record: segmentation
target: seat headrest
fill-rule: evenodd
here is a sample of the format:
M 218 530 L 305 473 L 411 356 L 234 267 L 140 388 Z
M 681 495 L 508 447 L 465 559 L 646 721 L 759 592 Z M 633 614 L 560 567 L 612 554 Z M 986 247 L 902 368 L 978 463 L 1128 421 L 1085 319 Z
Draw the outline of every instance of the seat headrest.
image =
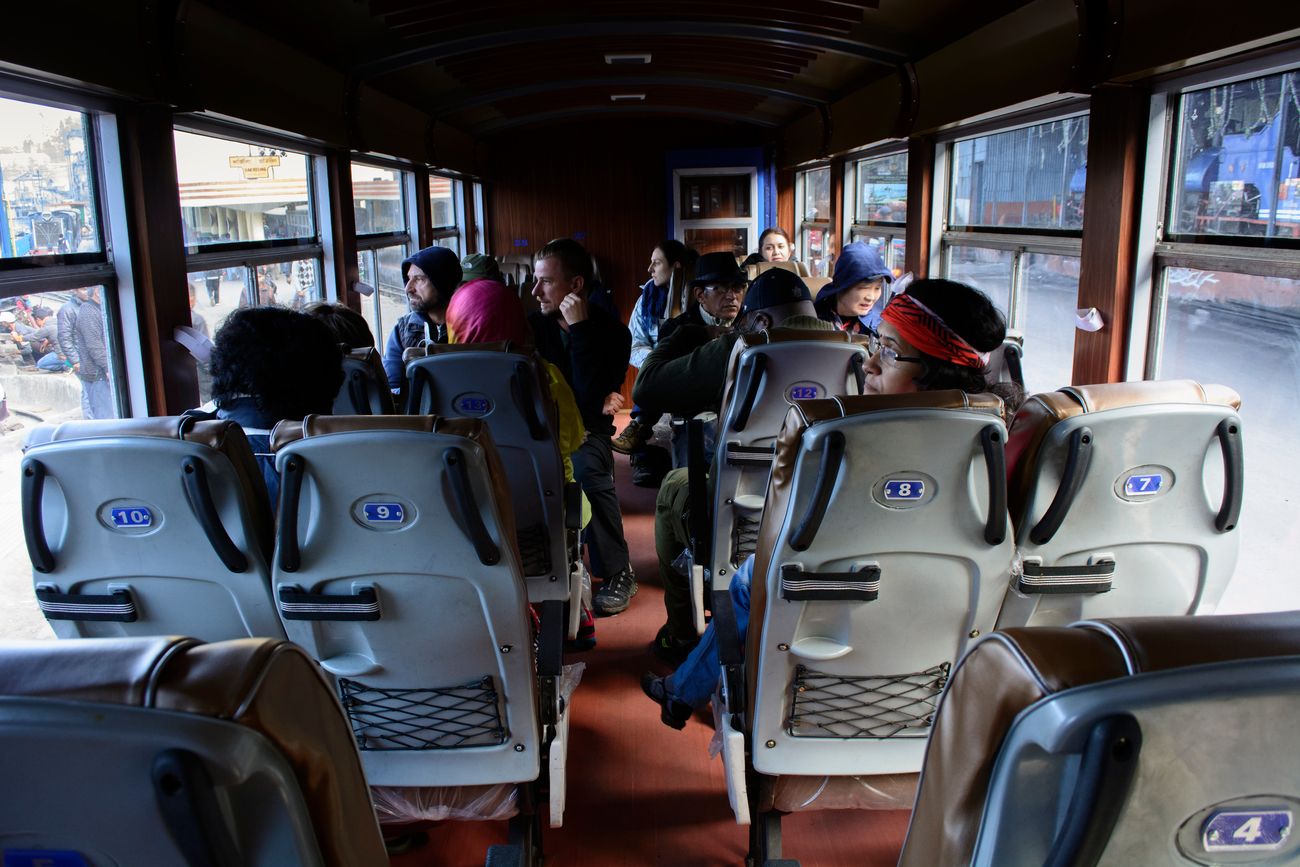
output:
M 444 344 L 429 344 L 405 349 L 403 353 L 403 361 L 404 365 L 418 359 L 438 355 L 468 352 L 493 352 L 523 354 L 528 354 L 532 349 L 509 341 L 498 341 L 487 343 Z
M 124 437 L 149 437 L 167 439 L 179 439 L 224 451 L 231 440 L 246 442 L 242 429 L 237 422 L 225 419 L 201 420 L 188 423 L 183 438 L 178 435 L 181 429 L 182 416 L 78 421 L 40 425 L 32 430 L 27 439 L 24 449 L 49 443 L 95 438 Z
M 291 443 L 307 437 L 349 432 L 393 430 L 400 431 L 434 432 L 439 420 L 435 415 L 310 415 L 300 421 L 285 420 L 277 423 L 271 434 L 271 451 L 277 451 Z
M 881 411 L 907 409 L 963 409 L 987 412 L 1001 417 L 1004 405 L 1001 398 L 991 393 L 972 394 L 956 389 L 880 395 L 855 395 L 809 400 L 799 400 L 794 402 L 805 424 Z
M 373 359 L 381 358 L 376 348 L 372 347 L 350 348 L 345 344 L 341 344 L 340 347 L 343 351 L 345 358 L 349 358 L 369 363 Z
M 740 340 L 745 348 L 756 346 L 790 342 L 816 341 L 847 344 L 866 345 L 866 337 L 850 334 L 836 329 L 818 330 L 778 327 L 760 331 L 740 334 Z

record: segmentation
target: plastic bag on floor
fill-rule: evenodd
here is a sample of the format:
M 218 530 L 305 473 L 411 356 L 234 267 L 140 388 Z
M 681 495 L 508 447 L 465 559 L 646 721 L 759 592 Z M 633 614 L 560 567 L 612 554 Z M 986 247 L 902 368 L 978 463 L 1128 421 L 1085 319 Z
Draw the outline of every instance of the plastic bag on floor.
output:
M 449 820 L 492 820 L 509 819 L 518 813 L 517 784 L 504 783 L 483 786 L 439 787 L 371 787 L 371 796 L 380 825 L 390 825 Z
M 882 774 L 855 776 L 783 776 L 776 781 L 773 797 L 773 808 L 784 813 L 806 810 L 858 809 L 863 810 L 910 810 L 914 804 L 919 774 Z

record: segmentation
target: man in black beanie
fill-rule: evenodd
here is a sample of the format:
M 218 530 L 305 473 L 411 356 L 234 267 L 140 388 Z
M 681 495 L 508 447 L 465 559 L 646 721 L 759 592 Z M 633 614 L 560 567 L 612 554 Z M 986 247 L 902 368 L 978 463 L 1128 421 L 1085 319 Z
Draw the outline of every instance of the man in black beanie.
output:
M 446 343 L 445 313 L 452 294 L 460 284 L 462 277 L 461 265 L 454 251 L 437 245 L 420 250 L 401 262 L 401 270 L 410 312 L 399 318 L 388 338 L 384 349 L 383 363 L 392 392 L 397 395 L 403 387 L 404 369 L 402 358 L 405 349 L 417 346 L 423 342 L 434 343 Z

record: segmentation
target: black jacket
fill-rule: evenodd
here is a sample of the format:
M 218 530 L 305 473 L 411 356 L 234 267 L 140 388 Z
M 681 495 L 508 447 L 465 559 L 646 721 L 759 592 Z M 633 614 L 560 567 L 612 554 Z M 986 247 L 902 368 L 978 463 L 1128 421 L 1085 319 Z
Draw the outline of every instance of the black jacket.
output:
M 571 326 L 567 333 L 559 326 L 559 317 L 533 313 L 529 317 L 539 354 L 560 369 L 573 391 L 585 426 L 590 433 L 612 435 L 615 430 L 612 417 L 602 412 L 606 395 L 621 390 L 629 364 L 632 337 L 627 327 L 598 304 L 587 303 L 588 318 Z

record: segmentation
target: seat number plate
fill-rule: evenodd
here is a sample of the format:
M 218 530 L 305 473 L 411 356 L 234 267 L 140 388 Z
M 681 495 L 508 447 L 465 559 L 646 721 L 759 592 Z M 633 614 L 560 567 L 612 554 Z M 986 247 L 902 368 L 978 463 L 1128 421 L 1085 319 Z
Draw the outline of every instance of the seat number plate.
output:
M 925 482 L 919 479 L 909 480 L 896 480 L 885 482 L 883 492 L 886 500 L 920 500 L 925 494 Z
M 815 385 L 799 385 L 791 388 L 789 396 L 791 400 L 817 399 L 820 394 L 820 389 Z
M 126 528 L 144 528 L 151 527 L 153 523 L 153 517 L 151 512 L 147 507 L 141 506 L 111 508 L 110 513 L 111 521 L 115 527 Z
M 1154 495 L 1160 492 L 1163 482 L 1163 476 L 1159 474 L 1137 474 L 1129 476 L 1125 481 L 1124 490 L 1127 496 L 1143 496 Z
M 1281 848 L 1289 836 L 1292 824 L 1292 814 L 1290 810 L 1224 810 L 1212 814 L 1203 825 L 1202 842 L 1204 850 L 1209 853 L 1244 851 L 1262 852 Z
M 404 519 L 404 509 L 400 503 L 372 502 L 363 503 L 363 513 L 366 521 L 377 523 L 401 523 Z
M 494 407 L 490 398 L 480 393 L 460 394 L 454 401 L 455 411 L 460 414 L 475 417 L 481 417 L 490 413 Z
M 27 850 L 5 849 L 3 859 L 3 867 L 88 867 L 88 863 L 80 852 L 67 850 Z

